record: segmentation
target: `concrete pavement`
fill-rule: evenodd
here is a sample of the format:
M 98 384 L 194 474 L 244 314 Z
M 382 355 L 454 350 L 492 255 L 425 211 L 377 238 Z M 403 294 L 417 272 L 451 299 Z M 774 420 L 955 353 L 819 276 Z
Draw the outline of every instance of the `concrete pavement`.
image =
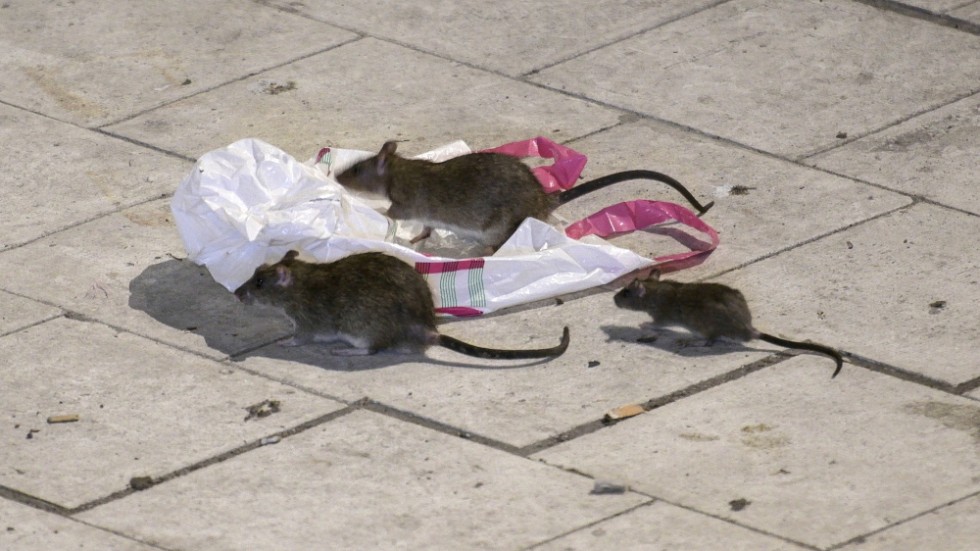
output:
M 565 2 L 206 1 L 62 3 L 10 0 L 0 4 L 0 198 L 0 550 L 476 549 L 967 550 L 980 542 L 980 215 L 980 1 L 954 0 L 682 0 Z M 244 137 L 258 137 L 303 160 L 325 146 L 372 150 L 391 138 L 409 155 L 461 138 L 477 150 L 540 135 L 565 143 L 590 157 L 584 178 L 640 167 L 669 173 L 716 206 L 704 218 L 721 234 L 721 245 L 702 265 L 676 273 L 677 279 L 722 281 L 745 292 L 760 330 L 829 344 L 847 353 L 844 371 L 832 381 L 830 360 L 759 343 L 698 348 L 678 334 L 642 344 L 644 315 L 615 308 L 611 290 L 598 290 L 473 319 L 447 321 L 439 329 L 461 339 L 515 348 L 551 345 L 563 325 L 571 326 L 572 343 L 564 357 L 533 364 L 466 359 L 442 348 L 411 356 L 334 357 L 324 347 L 279 348 L 290 325 L 273 311 L 245 307 L 186 256 L 169 211 L 169 197 L 200 155 Z M 677 200 L 666 191 L 633 181 L 564 205 L 557 214 L 572 221 L 613 203 L 636 198 Z M 671 242 L 648 232 L 615 237 L 614 243 L 648 256 Z M 633 403 L 647 411 L 618 422 L 603 421 L 606 412 Z M 620 493 L 592 493 L 597 481 L 625 487 Z M 76 414 L 76 422 L 48 423 L 49 417 Z

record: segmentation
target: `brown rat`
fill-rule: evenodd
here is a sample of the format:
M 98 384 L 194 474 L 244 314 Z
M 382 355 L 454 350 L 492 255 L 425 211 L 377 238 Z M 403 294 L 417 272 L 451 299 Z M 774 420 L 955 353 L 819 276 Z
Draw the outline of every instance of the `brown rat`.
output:
M 352 255 L 331 263 L 308 263 L 298 259 L 298 251 L 289 251 L 278 263 L 259 266 L 251 278 L 235 291 L 236 298 L 247 304 L 255 302 L 282 307 L 295 324 L 295 336 L 283 344 L 293 346 L 318 341 L 347 343 L 351 347 L 331 350 L 336 355 L 365 355 L 388 350 L 406 353 L 420 352 L 431 345 L 439 345 L 466 355 L 491 359 L 528 359 L 560 356 L 569 345 L 569 331 L 565 326 L 560 345 L 551 348 L 520 350 L 502 350 L 479 347 L 439 333 L 436 329 L 434 305 L 430 289 L 422 276 L 406 263 L 394 257 L 375 252 Z
M 390 141 L 384 144 L 378 154 L 355 164 L 337 176 L 337 180 L 347 188 L 379 194 L 392 201 L 387 215 L 394 219 L 412 219 L 421 221 L 425 226 L 424 231 L 413 239 L 412 243 L 425 239 L 434 227 L 445 228 L 495 249 L 502 245 L 527 217 L 543 220 L 560 205 L 607 186 L 630 179 L 653 179 L 674 187 L 703 215 L 714 203 L 702 206 L 686 188 L 671 177 L 654 171 L 640 170 L 620 172 L 586 182 L 560 193 L 547 194 L 529 167 L 516 157 L 500 153 L 480 152 L 465 154 L 440 163 L 402 157 L 396 154 L 397 143 Z
M 632 310 L 645 311 L 651 315 L 655 326 L 679 325 L 706 338 L 709 344 L 721 336 L 741 342 L 757 339 L 788 348 L 807 350 L 827 355 L 837 362 L 832 378 L 840 372 L 843 362 L 841 354 L 832 348 L 819 344 L 786 340 L 757 330 L 752 326 L 749 308 L 743 294 L 735 289 L 718 283 L 684 283 L 667 280 L 659 280 L 659 274 L 655 273 L 648 279 L 634 281 L 615 295 L 614 300 L 618 307 Z

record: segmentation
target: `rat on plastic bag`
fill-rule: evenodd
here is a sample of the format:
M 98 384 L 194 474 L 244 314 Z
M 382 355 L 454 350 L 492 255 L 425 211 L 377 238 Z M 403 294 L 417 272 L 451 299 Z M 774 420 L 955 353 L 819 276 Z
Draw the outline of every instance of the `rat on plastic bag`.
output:
M 529 217 L 492 256 L 461 259 L 419 252 L 404 244 L 417 229 L 394 223 L 376 210 L 382 203 L 349 193 L 329 176 L 368 156 L 370 152 L 333 148 L 322 150 L 315 160 L 302 164 L 273 145 L 254 139 L 244 139 L 202 156 L 179 186 L 170 205 L 190 260 L 207 268 L 215 280 L 231 292 L 250 278 L 257 266 L 277 260 L 293 248 L 321 262 L 331 262 L 355 253 L 378 251 L 400 258 L 422 274 L 432 288 L 437 312 L 459 316 L 477 315 L 521 304 L 596 287 L 664 261 L 699 261 L 717 245 L 717 233 L 681 206 L 649 201 L 645 212 L 656 211 L 658 215 L 637 218 L 636 209 L 592 215 L 608 221 L 619 220 L 607 228 L 643 227 L 650 222 L 676 221 L 708 234 L 710 242 L 683 253 L 650 259 L 603 241 L 602 221 L 581 221 L 569 227 L 589 226 L 593 229 L 572 235 Z M 427 158 L 437 161 L 470 151 L 463 142 L 456 142 L 429 152 Z M 442 247 L 453 247 L 452 235 L 443 235 Z
M 646 170 L 621 171 L 575 185 L 585 161 L 584 156 L 543 137 L 533 139 L 505 145 L 494 149 L 465 154 L 440 162 L 404 157 L 397 153 L 398 142 L 386 141 L 377 154 L 335 173 L 336 180 L 349 190 L 377 194 L 391 201 L 385 215 L 396 220 L 419 220 L 425 223 L 423 230 L 411 240 L 412 244 L 427 239 L 435 228 L 444 228 L 481 243 L 489 255 L 501 246 L 526 218 L 547 220 L 556 209 L 568 202 L 618 183 L 638 179 L 654 180 L 669 185 L 679 192 L 702 214 L 712 205 L 703 205 L 681 183 L 662 173 Z M 570 165 L 566 171 L 533 171 L 522 159 L 534 155 L 555 157 L 555 164 L 545 169 L 557 169 L 562 162 Z

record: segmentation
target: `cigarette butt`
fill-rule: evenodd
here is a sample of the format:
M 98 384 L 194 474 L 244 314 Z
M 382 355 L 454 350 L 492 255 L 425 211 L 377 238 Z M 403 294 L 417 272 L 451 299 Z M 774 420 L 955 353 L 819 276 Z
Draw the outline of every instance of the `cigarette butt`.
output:
M 78 414 L 64 414 L 62 415 L 55 415 L 47 417 L 47 423 L 51 424 L 64 423 L 76 422 L 80 419 Z
M 635 404 L 627 405 L 616 408 L 606 413 L 605 418 L 610 421 L 623 419 L 644 413 L 646 411 L 641 405 Z

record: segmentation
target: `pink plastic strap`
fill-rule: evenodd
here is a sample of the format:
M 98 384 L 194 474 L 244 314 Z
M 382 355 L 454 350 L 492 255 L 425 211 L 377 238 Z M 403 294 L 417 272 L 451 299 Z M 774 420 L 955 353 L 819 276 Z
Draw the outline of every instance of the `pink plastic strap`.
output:
M 586 235 L 595 235 L 605 238 L 644 229 L 665 222 L 676 221 L 700 231 L 708 235 L 710 242 L 703 241 L 675 228 L 663 228 L 661 232 L 672 237 L 688 247 L 692 251 L 655 257 L 659 269 L 664 272 L 674 271 L 699 264 L 719 245 L 718 233 L 689 210 L 677 204 L 661 201 L 635 200 L 612 205 L 569 225 L 565 231 L 566 235 L 574 239 L 579 239 Z
M 551 193 L 573 187 L 587 162 L 586 156 L 567 147 L 558 144 L 547 138 L 540 136 L 532 139 L 505 144 L 491 149 L 484 150 L 484 152 L 500 153 L 520 157 L 537 157 L 554 159 L 554 164 L 547 166 L 538 167 L 531 169 L 547 193 Z
M 323 158 L 331 153 L 331 147 L 322 147 L 318 152 L 315 158 L 315 164 L 318 164 L 322 162 Z

